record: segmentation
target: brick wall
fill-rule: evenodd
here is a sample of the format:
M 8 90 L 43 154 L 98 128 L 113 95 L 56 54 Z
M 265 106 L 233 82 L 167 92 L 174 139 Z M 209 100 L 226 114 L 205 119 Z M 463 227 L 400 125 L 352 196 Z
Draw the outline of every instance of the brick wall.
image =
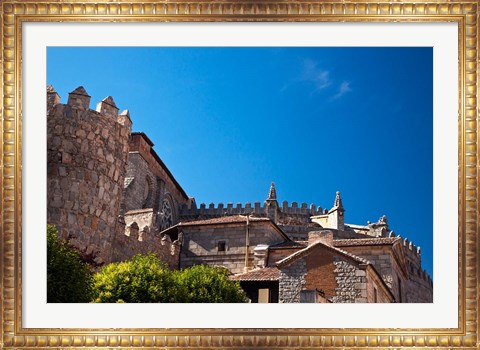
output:
M 371 268 L 367 270 L 367 265 L 360 264 L 319 244 L 309 254 L 306 258 L 307 274 L 305 277 L 305 289 L 310 290 L 323 290 L 326 298 L 334 302 L 349 303 L 358 303 L 373 302 L 374 298 L 374 288 L 377 289 L 377 298 L 378 302 L 391 302 L 392 298 L 390 297 L 379 276 L 373 272 Z
M 336 268 L 334 261 L 334 255 L 332 251 L 319 245 L 308 255 L 307 262 L 307 272 L 305 288 L 311 290 L 320 289 L 324 291 L 327 299 L 336 296 L 337 291 Z

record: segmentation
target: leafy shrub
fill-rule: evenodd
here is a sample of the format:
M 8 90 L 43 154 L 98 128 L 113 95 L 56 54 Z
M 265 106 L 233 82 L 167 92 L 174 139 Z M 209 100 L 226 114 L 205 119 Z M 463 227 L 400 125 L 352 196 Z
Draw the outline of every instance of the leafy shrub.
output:
M 58 232 L 55 226 L 49 225 L 47 227 L 47 302 L 52 303 L 75 303 L 90 302 L 93 290 L 91 269 L 88 264 L 82 261 L 79 252 L 68 246 L 67 242 L 58 237 Z
M 230 281 L 228 277 L 228 270 L 221 268 L 216 268 L 203 265 L 199 265 L 179 271 L 172 271 L 153 254 L 147 255 L 137 255 L 128 261 L 109 264 L 105 266 L 94 276 L 95 302 L 100 303 L 211 303 L 226 303 L 247 302 L 246 294 L 241 288 L 238 282 Z
M 229 273 L 226 268 L 218 267 L 212 267 L 204 265 L 197 265 L 180 271 L 175 272 L 177 282 L 184 296 L 184 300 L 178 300 L 178 302 L 199 303 L 236 303 L 247 302 L 247 297 L 245 293 L 238 282 L 229 280 Z
M 123 262 L 109 264 L 103 267 L 94 277 L 94 285 L 96 296 L 94 301 L 98 303 L 117 303 L 115 302 L 134 303 L 176 302 L 176 288 L 172 272 L 153 254 L 148 255 L 136 255 L 131 260 Z

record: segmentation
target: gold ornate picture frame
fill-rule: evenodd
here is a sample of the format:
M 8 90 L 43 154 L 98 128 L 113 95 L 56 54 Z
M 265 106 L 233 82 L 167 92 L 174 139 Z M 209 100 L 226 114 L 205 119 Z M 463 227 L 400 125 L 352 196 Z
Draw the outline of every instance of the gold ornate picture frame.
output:
M 479 247 L 478 234 L 478 140 L 477 132 L 478 112 L 478 32 L 479 9 L 478 1 L 382 2 L 357 1 L 339 2 L 278 0 L 264 1 L 168 1 L 150 2 L 104 1 L 21 1 L 5 0 L 1 2 L 2 31 L 2 85 L 0 165 L 2 183 L 0 189 L 1 263 L 1 348 L 66 348 L 89 347 L 121 348 L 125 347 L 168 348 L 237 348 L 241 347 L 266 348 L 396 348 L 477 349 L 479 345 L 478 322 Z M 22 317 L 22 181 L 26 174 L 22 173 L 22 108 L 25 102 L 22 98 L 22 29 L 25 24 L 31 22 L 177 22 L 253 22 L 332 22 L 439 23 L 452 22 L 458 24 L 458 151 L 458 237 L 458 326 L 454 328 L 395 329 L 391 328 L 291 328 L 287 329 L 269 328 L 254 329 L 238 328 L 133 329 L 89 328 L 25 328 Z

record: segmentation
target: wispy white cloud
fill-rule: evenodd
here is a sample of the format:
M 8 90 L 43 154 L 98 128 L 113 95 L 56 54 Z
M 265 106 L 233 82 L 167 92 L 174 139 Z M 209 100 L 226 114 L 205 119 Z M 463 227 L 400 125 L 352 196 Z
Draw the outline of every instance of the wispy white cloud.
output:
M 352 90 L 352 89 L 350 86 L 350 82 L 345 81 L 343 82 L 342 82 L 336 94 L 332 96 L 332 99 L 337 99 L 341 97 Z
M 308 88 L 310 91 L 310 97 L 319 92 L 324 90 L 327 94 L 331 95 L 330 100 L 335 100 L 340 98 L 352 90 L 350 81 L 343 81 L 339 86 L 337 80 L 331 77 L 331 72 L 327 69 L 323 69 L 317 61 L 310 59 L 306 59 L 299 65 L 300 71 L 298 76 L 294 79 L 286 82 L 279 90 L 282 93 L 289 89 L 292 85 L 301 84 Z
M 317 62 L 312 60 L 308 59 L 303 62 L 303 72 L 302 70 L 301 80 L 307 82 L 311 83 L 315 86 L 315 90 L 321 90 L 326 88 L 331 85 L 330 74 L 328 70 L 323 69 L 319 67 Z
M 302 85 L 309 90 L 311 95 L 330 86 L 332 83 L 330 77 L 330 72 L 320 67 L 319 66 L 318 62 L 310 59 L 306 59 L 301 62 L 300 61 L 298 74 L 294 77 L 285 82 L 283 86 L 278 90 L 282 93 L 294 86 L 298 84 Z

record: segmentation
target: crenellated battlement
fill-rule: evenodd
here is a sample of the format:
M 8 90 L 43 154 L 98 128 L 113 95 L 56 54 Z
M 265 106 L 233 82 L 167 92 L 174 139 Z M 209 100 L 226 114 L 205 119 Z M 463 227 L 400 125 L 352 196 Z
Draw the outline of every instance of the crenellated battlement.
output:
M 149 226 L 140 226 L 134 221 L 125 226 L 125 232 L 118 232 L 112 245 L 112 261 L 123 261 L 132 257 L 137 254 L 143 254 L 154 253 L 164 262 L 168 264 L 171 269 L 178 269 L 181 244 L 179 241 L 172 241 L 168 235 L 162 237 L 156 231 L 151 230 Z
M 82 111 L 86 113 L 78 113 L 76 114 L 85 119 L 89 119 L 93 116 L 102 116 L 118 122 L 118 123 L 126 128 L 131 129 L 132 125 L 129 112 L 128 110 L 124 110 L 119 115 L 119 110 L 111 96 L 107 96 L 101 101 L 97 103 L 95 110 L 90 109 L 90 103 L 91 97 L 86 91 L 83 86 L 79 86 L 69 94 L 67 104 L 61 104 L 60 97 L 51 84 L 47 88 L 47 111 L 49 115 L 55 107 L 56 107 L 62 111 L 55 111 L 54 114 L 57 115 L 64 111 L 66 117 L 72 117 L 72 110 Z
M 180 207 L 180 215 L 184 217 L 203 216 L 210 217 L 233 215 L 245 215 L 249 214 L 266 215 L 268 208 L 268 204 L 257 201 L 253 203 L 249 202 L 244 203 L 238 203 L 234 204 L 230 202 L 225 205 L 225 204 L 221 202 L 217 204 L 211 203 L 207 204 L 201 203 L 199 207 L 195 206 L 188 207 L 186 204 Z M 322 207 L 317 207 L 314 203 L 309 206 L 305 203 L 303 203 L 299 206 L 297 202 L 292 202 L 290 206 L 289 206 L 287 201 L 283 201 L 281 206 L 277 207 L 281 213 L 289 215 L 300 215 L 308 217 L 315 215 L 319 215 L 324 214 Z
M 394 231 L 390 231 L 388 235 L 388 237 L 395 238 L 395 237 L 400 239 L 402 243 L 402 245 L 404 249 L 404 253 L 409 257 L 414 257 L 419 259 L 421 254 L 421 250 L 420 246 L 417 246 L 407 238 L 402 238 L 402 236 L 398 234 L 398 236 Z
M 421 268 L 421 250 L 420 246 L 417 246 L 411 241 L 407 238 L 402 238 L 402 235 L 397 235 L 394 231 L 390 231 L 388 237 L 396 237 L 400 239 L 405 256 L 410 262 L 410 274 L 417 279 L 424 282 L 429 286 L 433 285 L 431 277 L 426 270 Z
M 319 205 L 318 207 L 314 204 L 310 204 L 310 206 L 307 206 L 307 203 L 304 202 L 299 206 L 297 202 L 292 202 L 290 207 L 288 204 L 288 201 L 283 201 L 280 208 L 283 213 L 288 214 L 307 214 L 311 216 L 317 215 L 321 215 L 326 213 Z

